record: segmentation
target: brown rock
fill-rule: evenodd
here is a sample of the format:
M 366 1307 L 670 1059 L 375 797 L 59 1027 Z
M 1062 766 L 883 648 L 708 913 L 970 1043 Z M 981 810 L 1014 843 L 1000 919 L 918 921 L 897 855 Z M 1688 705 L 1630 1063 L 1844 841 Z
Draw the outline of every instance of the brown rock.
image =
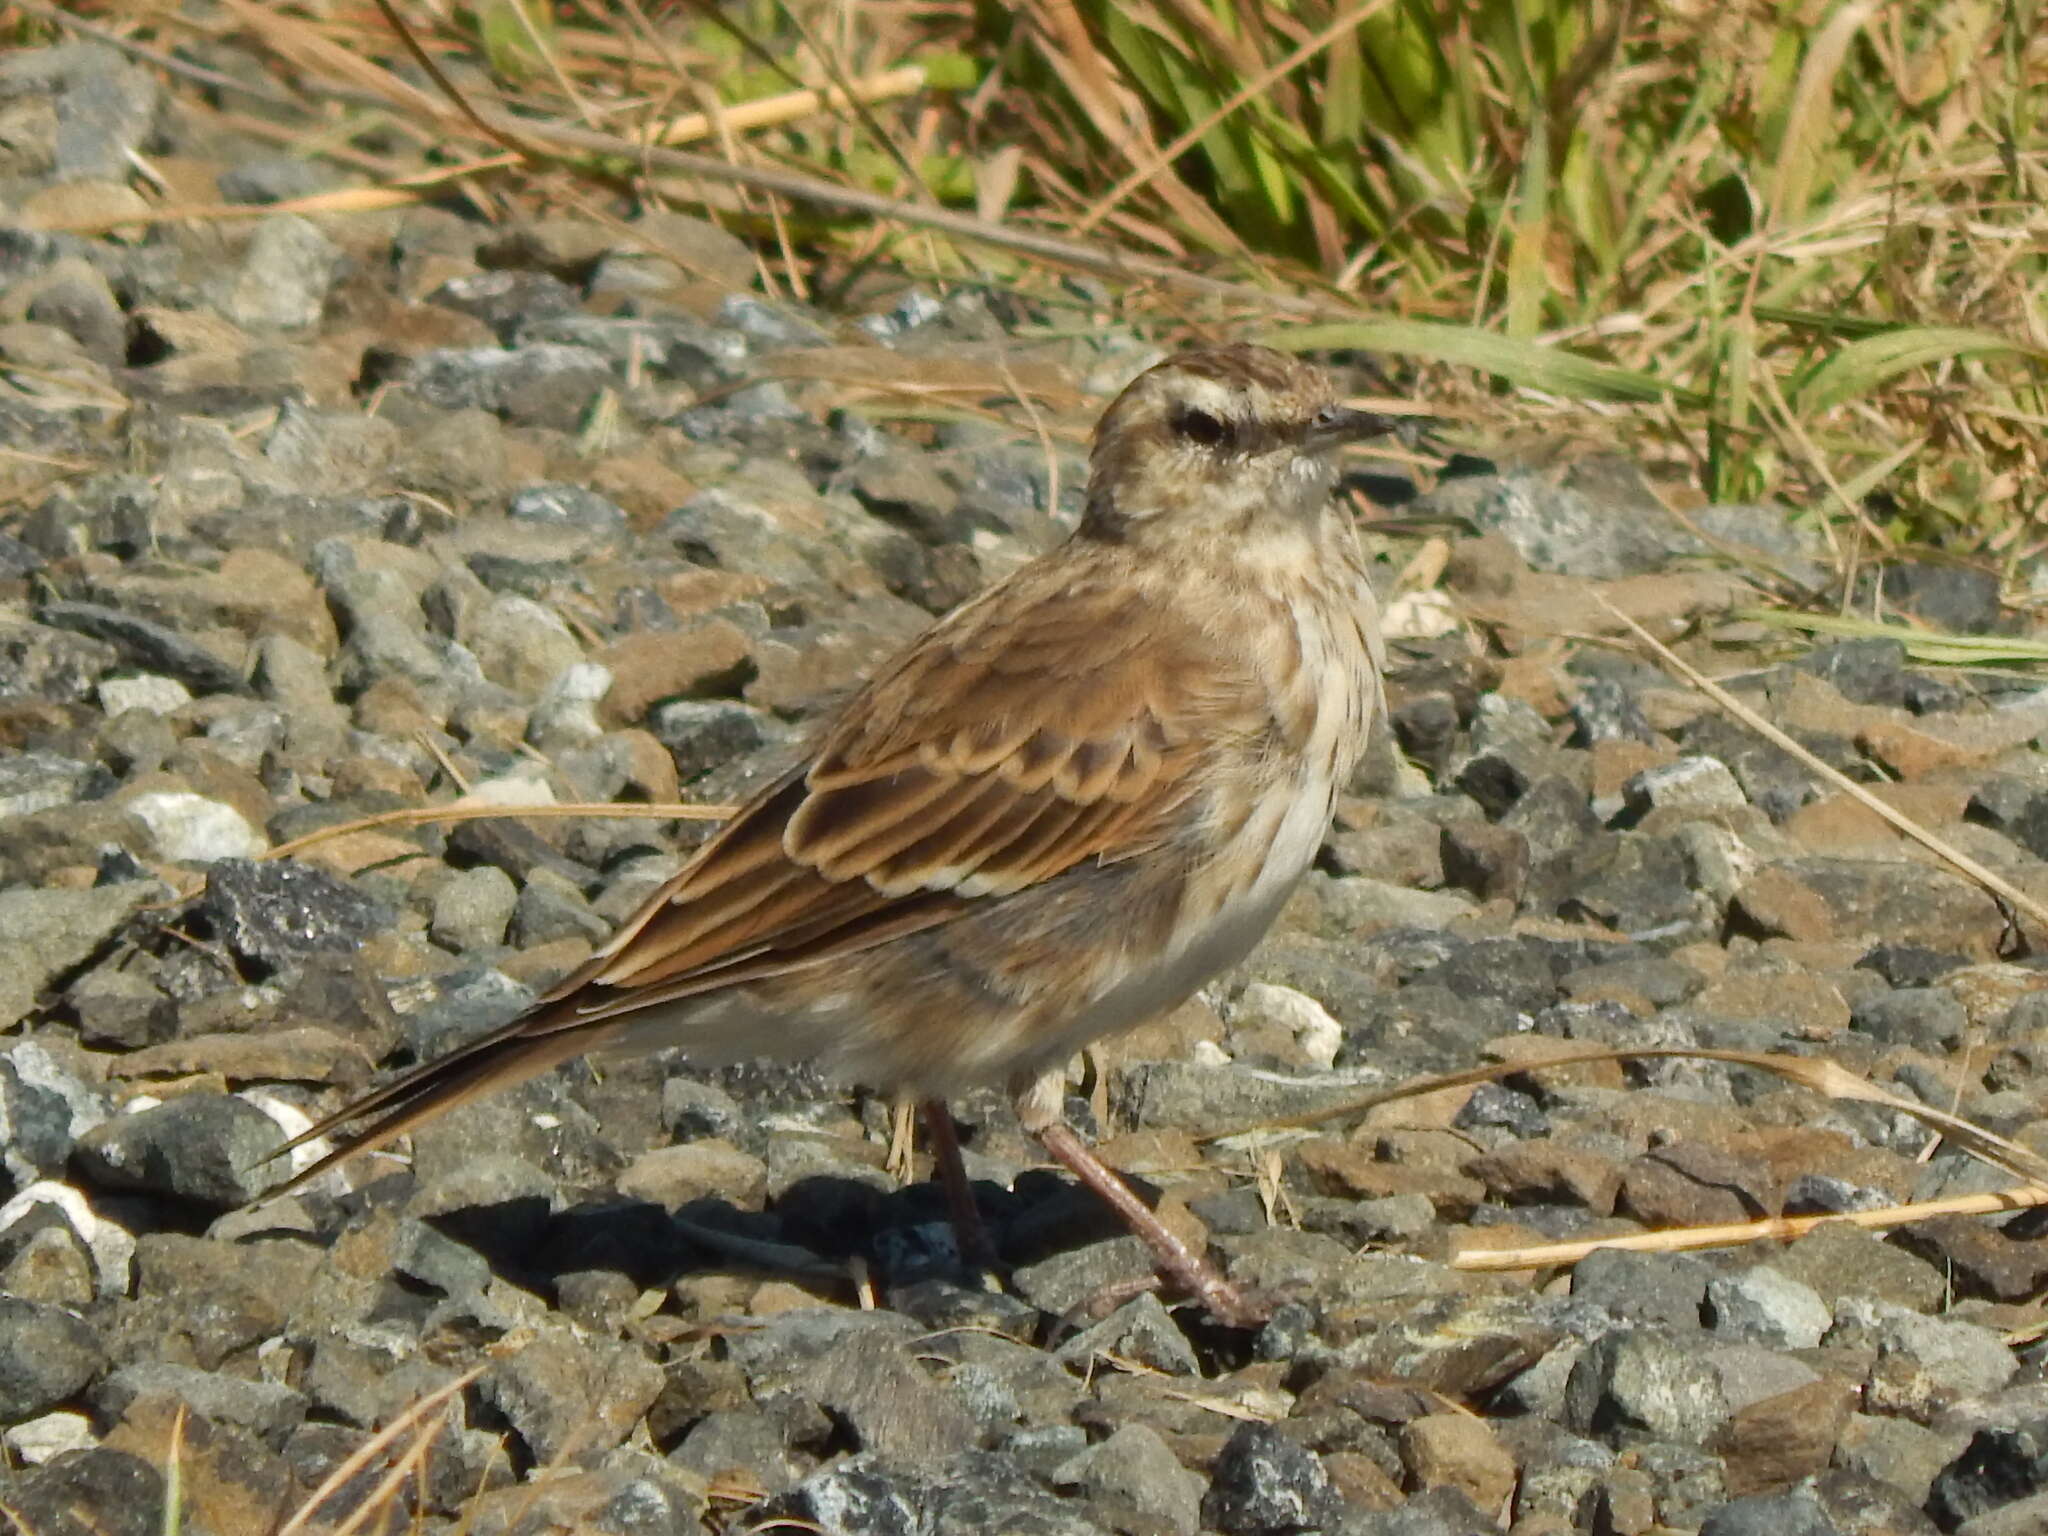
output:
M 685 630 L 637 630 L 611 645 L 597 658 L 613 672 L 613 682 L 602 703 L 606 718 L 617 724 L 638 724 L 654 704 L 671 699 L 699 699 L 732 695 L 749 681 L 754 671 L 749 640 L 737 627 L 724 619 L 708 619 Z
M 1512 1143 L 1467 1163 L 1467 1171 L 1485 1183 L 1499 1201 L 1511 1205 L 1563 1203 L 1578 1204 L 1604 1216 L 1613 1212 L 1622 1181 L 1622 1171 L 1610 1158 L 1551 1140 Z
M 1840 1379 L 1823 1378 L 1747 1405 L 1736 1412 L 1718 1434 L 1712 1448 L 1724 1458 L 1727 1490 L 1734 1497 L 1783 1489 L 1825 1469 L 1855 1405 L 1855 1387 Z
M 1636 775 L 1648 769 L 1671 763 L 1677 759 L 1678 753 L 1667 741 L 1645 742 L 1631 739 L 1607 738 L 1592 742 L 1589 752 L 1592 762 L 1592 793 L 1595 798 L 1618 798 L 1627 782 Z
M 1942 1267 L 1952 1266 L 1959 1276 L 1975 1283 L 1964 1290 L 1979 1290 L 2004 1301 L 2020 1301 L 2037 1295 L 2048 1280 L 2048 1238 L 2017 1239 L 1978 1218 L 1957 1216 L 1932 1219 L 1900 1230 L 1898 1244 Z
M 1459 1220 L 1485 1197 L 1485 1187 L 1476 1179 L 1453 1172 L 1380 1161 L 1369 1148 L 1329 1139 L 1321 1139 L 1302 1144 L 1296 1154 L 1313 1187 L 1320 1193 L 1367 1198 L 1419 1192 L 1442 1214 Z
M 1549 1060 L 1581 1054 L 1589 1049 L 1590 1042 L 1529 1034 L 1496 1037 L 1486 1042 L 1485 1054 L 1495 1060 L 1538 1066 Z M 1547 1069 L 1540 1074 L 1540 1081 L 1551 1086 L 1567 1085 L 1619 1089 L 1626 1086 L 1622 1066 L 1616 1060 L 1596 1060 Z
M 1692 1007 L 1703 1014 L 1730 1019 L 1792 1024 L 1811 1038 L 1826 1038 L 1849 1025 L 1850 1011 L 1839 990 L 1825 977 L 1803 972 L 1784 974 L 1751 973 L 1726 977 L 1708 986 L 1693 1000 Z
M 1437 1413 L 1411 1421 L 1400 1430 L 1399 1451 L 1410 1485 L 1418 1491 L 1450 1486 L 1466 1494 L 1482 1512 L 1503 1510 L 1516 1485 L 1516 1463 L 1484 1420 L 1467 1413 Z
M 1390 1510 L 1398 1507 L 1406 1501 L 1401 1489 L 1370 1456 L 1357 1452 L 1334 1451 L 1324 1453 L 1321 1459 L 1334 1487 L 1348 1505 L 1367 1511 Z
M 1516 830 L 1489 823 L 1460 823 L 1440 830 L 1438 854 L 1443 884 L 1470 892 L 1479 899 L 1518 902 L 1528 877 L 1531 853 L 1526 835 Z
M 1840 854 L 1862 849 L 1884 856 L 1889 849 L 1901 847 L 1905 836 L 1858 798 L 1842 791 L 1820 798 L 1801 808 L 1785 823 L 1784 832 L 1796 842 L 1820 854 Z M 1959 822 L 1968 800 L 1968 790 L 1954 786 L 1885 784 L 1868 787 L 1876 798 L 1923 825 L 1931 827 L 1951 827 Z
M 1618 1209 L 1654 1229 L 1709 1225 L 1753 1220 L 1776 1211 L 1780 1194 L 1766 1164 L 1727 1148 L 1700 1141 L 1678 1141 L 1630 1162 L 1624 1171 Z
M 657 1204 L 673 1210 L 704 1196 L 719 1196 L 744 1209 L 760 1209 L 767 1186 L 767 1167 L 763 1161 L 718 1138 L 655 1149 L 637 1158 L 616 1180 L 620 1195 Z
M 109 1066 L 110 1075 L 121 1078 L 214 1074 L 232 1084 L 262 1081 L 333 1082 L 350 1087 L 364 1082 L 375 1064 L 359 1045 L 323 1028 L 311 1025 L 249 1033 L 212 1033 L 174 1040 L 117 1056 Z
M 1737 892 L 1731 913 L 1761 932 L 1809 940 L 1829 940 L 1835 936 L 1834 916 L 1824 898 L 1786 865 L 1772 865 L 1757 871 Z
M 278 1529 L 303 1494 L 287 1462 L 250 1430 L 234 1425 L 215 1423 L 169 1393 L 149 1393 L 130 1401 L 120 1421 L 102 1442 L 107 1448 L 138 1456 L 154 1467 L 177 1467 L 179 1508 L 188 1528 L 196 1530 L 258 1532 Z
M 1818 940 L 1860 939 L 1866 942 L 1922 946 L 1940 951 L 1991 958 L 2007 929 L 1996 902 L 1976 885 L 1945 870 L 1917 862 L 1813 856 L 1760 869 L 1737 893 L 1731 919 L 1759 933 Z
M 1975 767 L 1984 761 L 1984 751 L 1943 739 L 1902 722 L 1886 721 L 1869 723 L 1857 734 L 1858 747 L 1903 779 L 1911 782 L 1944 770 Z

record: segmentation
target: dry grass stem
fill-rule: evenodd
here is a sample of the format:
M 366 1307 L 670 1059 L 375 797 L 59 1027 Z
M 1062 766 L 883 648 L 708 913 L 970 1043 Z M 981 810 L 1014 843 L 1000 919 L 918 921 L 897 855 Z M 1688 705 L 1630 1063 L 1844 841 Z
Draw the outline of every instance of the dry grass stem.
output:
M 1828 1223 L 1845 1222 L 1866 1230 L 1885 1230 L 1941 1217 L 1995 1215 L 2048 1205 L 2048 1186 L 2026 1184 L 2002 1191 L 1923 1202 L 1898 1204 L 1865 1211 L 1783 1217 L 1505 1249 L 1468 1249 L 1457 1252 L 1449 1261 L 1453 1268 L 1471 1271 L 1499 1271 L 1570 1266 L 1599 1251 L 1677 1252 L 1766 1241 L 1793 1241 Z
M 589 817 L 662 820 L 724 820 L 738 808 L 721 804 L 705 805 L 621 803 L 578 803 L 537 805 L 495 804 L 402 808 L 374 814 L 316 830 L 269 849 L 260 856 L 265 859 L 289 858 L 319 844 L 366 830 L 498 818 L 560 818 Z

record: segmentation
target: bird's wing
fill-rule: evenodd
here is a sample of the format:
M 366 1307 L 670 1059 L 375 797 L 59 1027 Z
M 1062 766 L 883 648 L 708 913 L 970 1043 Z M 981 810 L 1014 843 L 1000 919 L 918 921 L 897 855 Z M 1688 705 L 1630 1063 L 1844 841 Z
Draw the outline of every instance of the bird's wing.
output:
M 803 765 L 761 791 L 589 961 L 517 1021 L 343 1108 L 295 1140 L 293 1146 L 369 1114 L 380 1115 L 336 1152 L 290 1182 L 295 1186 L 338 1159 L 389 1141 L 455 1104 L 609 1043 L 627 1016 L 736 984 L 834 962 L 1047 880 L 1087 860 L 1120 861 L 1163 846 L 1185 825 L 1200 785 L 1199 756 L 1227 732 L 1262 729 L 1256 709 L 1246 718 L 1248 675 L 1174 610 L 1119 580 L 1060 574 L 1034 585 L 1034 566 L 937 625 L 853 698 Z

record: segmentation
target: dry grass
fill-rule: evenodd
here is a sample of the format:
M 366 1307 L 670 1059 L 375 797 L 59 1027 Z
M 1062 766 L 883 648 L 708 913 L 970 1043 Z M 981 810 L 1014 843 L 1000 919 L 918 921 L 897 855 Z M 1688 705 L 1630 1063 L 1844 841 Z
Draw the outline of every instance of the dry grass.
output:
M 220 93 L 225 124 L 352 168 L 382 196 L 460 196 L 485 217 L 663 201 L 704 211 L 757 241 L 769 289 L 832 303 L 884 271 L 1028 291 L 1056 330 L 1127 323 L 1162 334 L 1271 332 L 1304 317 L 1321 323 L 1292 342 L 1379 352 L 1481 441 L 1520 431 L 1630 448 L 1714 499 L 1777 498 L 1841 526 L 1845 572 L 1909 540 L 1935 540 L 2013 567 L 2039 547 L 2048 346 L 2048 7 L 2042 3 L 1639 5 L 1620 0 L 1025 0 L 1009 8 L 941 0 L 753 0 L 747 4 L 508 0 L 228 0 L 194 18 L 181 6 L 15 0 L 21 39 L 86 26 L 208 83 L 223 43 L 257 55 L 268 80 Z M 1076 266 L 1111 278 L 1107 302 L 1080 303 L 1056 278 Z

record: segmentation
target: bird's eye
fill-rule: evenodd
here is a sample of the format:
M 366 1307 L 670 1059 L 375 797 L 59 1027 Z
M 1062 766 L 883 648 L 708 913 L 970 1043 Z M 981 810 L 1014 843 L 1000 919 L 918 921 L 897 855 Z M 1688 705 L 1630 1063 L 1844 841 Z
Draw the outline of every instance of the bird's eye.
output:
M 1230 428 L 1223 420 L 1207 412 L 1191 407 L 1181 407 L 1174 412 L 1171 424 L 1176 433 L 1191 441 L 1212 447 L 1224 444 L 1231 436 Z

